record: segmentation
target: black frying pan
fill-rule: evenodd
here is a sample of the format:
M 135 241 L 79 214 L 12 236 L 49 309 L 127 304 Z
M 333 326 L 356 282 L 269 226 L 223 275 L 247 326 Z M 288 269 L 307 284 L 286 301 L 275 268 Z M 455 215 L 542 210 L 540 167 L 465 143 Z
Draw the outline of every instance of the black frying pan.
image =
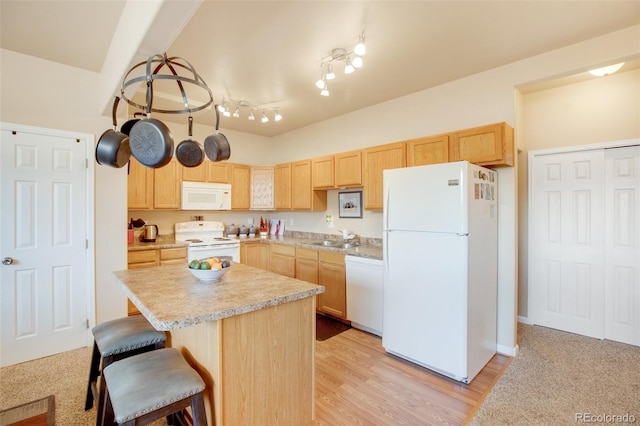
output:
M 114 100 L 112 111 L 112 119 L 114 128 L 106 130 L 100 137 L 96 146 L 95 158 L 96 157 L 97 164 L 120 168 L 128 163 L 131 153 L 129 143 L 129 139 L 127 135 L 117 131 L 116 111 L 120 98 L 116 96 Z
M 219 112 L 216 104 L 214 108 L 216 116 L 216 134 L 212 135 L 206 137 L 204 143 L 204 149 L 207 156 L 210 160 L 215 162 L 229 160 L 231 151 L 229 142 L 226 137 L 222 134 L 218 132 L 219 126 Z
M 188 134 L 189 138 L 180 142 L 176 148 L 176 156 L 181 165 L 188 167 L 197 167 L 204 161 L 205 155 L 202 146 L 197 142 L 192 139 L 192 129 L 193 119 L 191 115 L 188 118 Z
M 139 162 L 145 166 L 153 168 L 159 168 L 169 163 L 173 156 L 174 143 L 172 134 L 166 125 L 157 119 L 150 118 L 151 107 L 153 98 L 152 81 L 147 81 L 147 90 L 146 118 L 141 119 L 132 126 L 129 136 L 129 144 L 132 154 Z

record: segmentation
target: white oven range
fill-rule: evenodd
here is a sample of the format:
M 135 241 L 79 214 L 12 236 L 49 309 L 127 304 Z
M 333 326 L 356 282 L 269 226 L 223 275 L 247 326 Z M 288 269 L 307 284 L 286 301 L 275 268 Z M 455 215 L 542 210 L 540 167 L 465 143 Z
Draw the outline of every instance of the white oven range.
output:
M 174 227 L 176 241 L 188 242 L 188 263 L 195 259 L 203 259 L 209 257 L 230 256 L 234 262 L 240 262 L 240 242 L 236 239 L 224 237 L 224 223 L 215 221 L 193 221 L 187 222 L 176 223 Z

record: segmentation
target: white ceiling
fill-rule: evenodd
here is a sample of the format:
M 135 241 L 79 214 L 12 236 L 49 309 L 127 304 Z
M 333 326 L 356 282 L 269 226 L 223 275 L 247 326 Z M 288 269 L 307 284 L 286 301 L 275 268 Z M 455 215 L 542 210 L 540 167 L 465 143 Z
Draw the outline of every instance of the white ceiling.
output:
M 209 86 L 217 103 L 224 99 L 245 100 L 264 109 L 277 107 L 284 118 L 279 122 L 262 123 L 245 119 L 248 111 L 241 111 L 241 118 L 223 118 L 221 127 L 261 135 L 272 136 L 506 64 L 640 23 L 640 2 L 636 1 L 257 1 L 221 1 L 207 0 L 202 2 L 171 45 L 163 47 L 168 55 L 181 57 L 189 61 Z M 101 72 L 126 1 L 114 0 L 57 1 L 22 1 L 0 0 L 0 44 L 2 48 L 97 72 Z M 367 49 L 363 68 L 349 75 L 342 75 L 342 67 L 337 68 L 337 78 L 330 83 L 330 97 L 321 97 L 314 83 L 320 76 L 320 60 L 337 47 L 352 48 L 364 27 Z M 214 115 L 210 109 L 195 115 L 196 122 L 214 125 Z M 163 115 L 160 119 L 187 123 L 184 115 Z M 140 45 L 137 56 L 163 52 L 145 52 L 148 46 Z M 178 21 L 175 27 L 167 27 L 165 32 L 175 32 L 184 22 Z M 179 95 L 177 88 L 165 98 L 172 99 Z

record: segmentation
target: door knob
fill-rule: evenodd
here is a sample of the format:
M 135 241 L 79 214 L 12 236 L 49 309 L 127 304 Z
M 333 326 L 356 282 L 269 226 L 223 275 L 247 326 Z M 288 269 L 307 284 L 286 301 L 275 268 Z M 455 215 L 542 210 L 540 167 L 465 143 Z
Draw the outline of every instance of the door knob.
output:
M 14 259 L 10 257 L 4 257 L 2 260 L 2 264 L 5 265 L 9 265 L 13 263 Z

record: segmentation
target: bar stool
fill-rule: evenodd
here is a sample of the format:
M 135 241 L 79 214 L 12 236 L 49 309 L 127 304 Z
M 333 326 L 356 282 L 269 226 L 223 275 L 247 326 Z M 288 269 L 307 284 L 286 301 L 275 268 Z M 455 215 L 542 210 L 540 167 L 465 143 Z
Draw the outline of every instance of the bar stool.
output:
M 100 424 L 103 415 L 104 399 L 104 377 L 101 373 L 106 367 L 115 362 L 134 355 L 162 348 L 166 339 L 165 333 L 157 330 L 141 315 L 136 315 L 105 322 L 97 325 L 92 329 L 94 343 L 85 404 L 85 410 L 91 409 L 95 400 L 98 404 L 98 412 L 96 424 Z M 98 376 L 100 376 L 100 386 L 97 385 Z
M 174 348 L 166 348 L 133 356 L 107 366 L 103 371 L 106 383 L 103 425 L 111 425 L 115 422 L 125 426 L 144 425 L 163 417 L 169 416 L 185 408 L 190 407 L 194 426 L 207 426 L 207 421 L 203 398 L 205 384 L 201 377 L 186 361 L 180 352 Z

